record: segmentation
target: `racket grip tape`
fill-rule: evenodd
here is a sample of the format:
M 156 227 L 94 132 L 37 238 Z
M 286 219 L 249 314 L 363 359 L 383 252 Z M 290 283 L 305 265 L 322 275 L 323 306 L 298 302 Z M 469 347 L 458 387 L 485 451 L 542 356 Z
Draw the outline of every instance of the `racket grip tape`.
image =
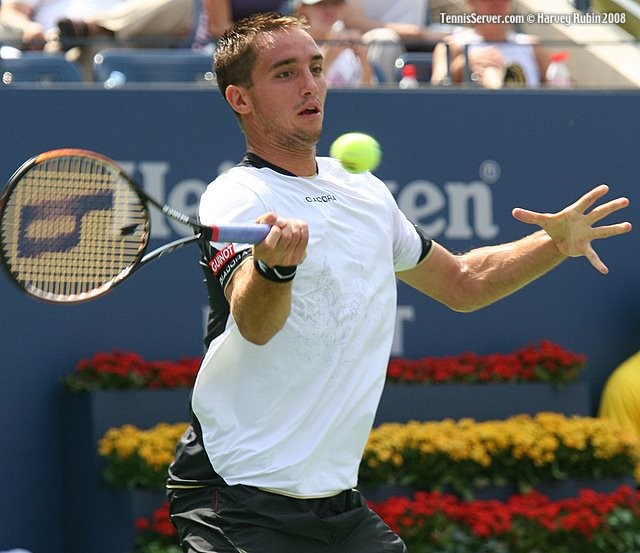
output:
M 255 244 L 262 242 L 269 232 L 271 226 L 266 224 L 253 224 L 249 225 L 233 225 L 211 226 L 211 236 L 210 241 L 223 243 L 230 242 L 236 243 Z

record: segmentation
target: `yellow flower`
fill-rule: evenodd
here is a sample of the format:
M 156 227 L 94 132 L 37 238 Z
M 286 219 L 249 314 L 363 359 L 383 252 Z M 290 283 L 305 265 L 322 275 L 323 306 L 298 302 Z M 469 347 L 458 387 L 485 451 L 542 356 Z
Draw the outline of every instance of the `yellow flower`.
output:
M 485 481 L 510 479 L 527 484 L 527 478 L 537 480 L 554 478 L 558 472 L 571 475 L 576 470 L 579 477 L 625 476 L 634 471 L 640 481 L 640 445 L 602 419 L 586 417 L 566 417 L 559 413 L 543 412 L 534 416 L 518 415 L 505 420 L 478 422 L 471 419 L 420 422 L 412 421 L 404 425 L 396 423 L 383 424 L 372 431 L 365 449 L 363 464 L 366 474 L 372 478 L 378 473 L 388 480 L 405 480 L 427 489 L 435 488 L 447 482 L 453 482 L 462 487 L 461 481 Z
M 584 470 L 596 477 L 634 475 L 640 483 L 640 443 L 603 419 L 584 417 L 568 417 L 555 413 L 540 413 L 535 416 L 519 415 L 503 420 L 477 422 L 471 419 L 399 423 L 386 423 L 372 430 L 365 448 L 361 471 L 368 478 L 384 482 L 407 481 L 420 488 L 431 489 L 452 483 L 468 491 L 476 481 L 490 482 L 507 479 L 533 485 L 537 480 L 553 478 L 556 470 L 569 475 L 580 470 L 580 477 L 588 477 Z M 106 458 L 112 481 L 125 481 L 130 485 L 164 482 L 168 465 L 172 462 L 176 444 L 187 427 L 187 423 L 170 424 L 162 423 L 146 431 L 131 425 L 108 429 L 99 444 L 99 454 Z
M 168 466 L 172 462 L 177 442 L 188 426 L 187 422 L 174 424 L 161 423 L 150 429 L 146 430 L 140 429 L 132 425 L 125 425 L 119 428 L 110 428 L 100 441 L 98 449 L 100 455 L 107 458 L 108 465 L 107 469 L 112 468 L 111 472 L 119 474 L 126 473 L 126 482 L 145 482 L 156 474 L 159 482 L 163 478 Z M 129 474 L 133 466 L 130 462 L 137 459 L 141 460 L 148 469 L 144 475 Z

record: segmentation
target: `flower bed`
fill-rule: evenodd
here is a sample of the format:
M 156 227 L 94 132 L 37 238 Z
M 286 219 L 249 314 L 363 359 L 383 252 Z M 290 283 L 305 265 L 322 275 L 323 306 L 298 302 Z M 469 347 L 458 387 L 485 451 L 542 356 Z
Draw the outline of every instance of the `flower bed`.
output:
M 183 358 L 177 361 L 147 361 L 137 354 L 117 350 L 111 353 L 97 353 L 92 358 L 79 360 L 75 370 L 63 380 L 64 387 L 73 392 L 77 392 L 94 390 L 153 389 L 192 387 L 200 364 L 200 358 Z
M 135 522 L 136 529 L 135 546 L 134 553 L 181 553 L 181 549 L 178 545 L 177 531 L 171 522 L 169 516 L 169 505 L 166 500 L 159 508 L 154 511 L 151 517 L 144 517 L 138 518 Z
M 480 500 L 468 502 L 462 501 L 451 495 L 419 492 L 413 498 L 397 497 L 371 507 L 404 539 L 410 553 L 472 553 L 493 552 L 526 553 L 592 553 L 599 552 L 608 553 L 616 551 L 629 553 L 640 550 L 640 493 L 627 486 L 622 486 L 611 494 L 599 494 L 589 490 L 582 490 L 578 497 L 554 502 L 536 492 L 512 496 L 507 502 Z
M 360 470 L 360 482 L 366 486 L 397 483 L 423 490 L 451 489 L 465 498 L 472 498 L 475 490 L 489 484 L 503 485 L 510 481 L 517 482 L 521 491 L 527 491 L 538 483 L 551 480 L 620 477 L 632 475 L 640 460 L 639 445 L 636 441 L 603 419 L 584 417 L 567 417 L 554 413 L 541 413 L 533 417 L 522 415 L 503 420 L 478 423 L 471 420 L 399 424 L 387 423 L 373 430 L 365 450 Z M 141 430 L 131 425 L 110 429 L 100 442 L 99 452 L 107 461 L 106 477 L 111 485 L 122 487 L 142 486 L 160 488 L 164 485 L 168 466 L 172 459 L 176 443 L 186 428 L 186 423 L 160 424 L 150 430 Z
M 168 467 L 175 455 L 175 446 L 187 427 L 188 423 L 181 423 L 171 424 L 161 423 L 148 430 L 142 430 L 132 425 L 125 425 L 121 427 L 109 429 L 99 444 L 99 454 L 105 458 L 107 462 L 103 475 L 106 481 L 110 486 L 118 488 L 153 488 L 162 489 L 165 484 Z
M 182 421 L 187 417 L 188 394 L 197 374 L 201 359 L 187 358 L 176 361 L 147 361 L 134 353 L 115 351 L 111 353 L 99 353 L 78 363 L 75 371 L 64 379 L 65 399 L 73 408 L 64 426 L 70 444 L 84 443 L 83 448 L 74 447 L 65 452 L 71 465 L 78 458 L 86 459 L 84 485 L 65 490 L 65 496 L 77 506 L 78 520 L 64 521 L 71 529 L 79 526 L 103 529 L 101 512 L 91 507 L 99 497 L 106 507 L 102 510 L 121 512 L 132 533 L 134 517 L 148 514 L 161 502 L 167 467 L 173 458 L 175 444 L 187 423 L 153 425 L 161 421 L 169 422 Z M 438 393 L 438 400 L 427 402 L 435 408 L 438 416 L 501 418 L 515 412 L 535 413 L 549 408 L 567 413 L 588 413 L 576 399 L 586 395 L 582 382 L 575 382 L 584 364 L 584 356 L 573 354 L 547 341 L 512 353 L 484 356 L 468 353 L 452 357 L 411 360 L 393 359 L 389 362 L 386 393 Z M 491 397 L 494 402 L 497 392 L 510 398 L 501 402 L 505 412 L 480 415 L 476 411 L 453 414 L 451 401 L 465 402 L 454 388 L 473 388 L 476 406 L 480 397 Z M 136 553 L 178 553 L 170 535 L 159 545 L 155 540 L 158 533 L 153 524 L 148 529 L 153 539 L 137 546 Z M 109 541 L 105 536 L 100 545 L 105 553 L 133 545 L 133 536 L 120 532 Z M 417 412 L 413 409 L 403 418 L 393 414 L 376 422 L 405 421 L 412 419 L 435 420 L 436 415 Z M 158 493 L 158 498 L 141 510 L 137 497 L 142 493 Z M 521 386 L 526 386 L 527 396 L 538 399 L 524 411 Z M 116 493 L 104 486 L 100 486 L 96 477 L 103 470 L 109 487 L 125 490 Z M 396 404 L 420 406 L 423 400 L 405 398 Z M 79 551 L 91 546 L 84 536 L 79 536 Z M 442 409 L 437 409 L 438 401 L 457 393 Z M 407 472 L 413 490 L 418 489 L 419 480 Z M 95 444 L 100 441 L 100 456 L 95 456 Z M 480 477 L 472 480 L 472 486 L 482 485 Z M 446 386 L 412 385 L 407 384 L 450 384 Z M 140 431 L 130 423 L 149 429 Z M 388 494 L 377 494 L 370 497 L 388 497 Z M 181 394 L 179 399 L 163 396 Z M 461 463 L 455 466 L 462 471 L 465 466 Z M 384 395 L 379 413 L 386 402 Z M 376 484 L 379 473 L 371 482 Z M 115 419 L 107 414 L 118 415 Z
M 410 359 L 394 358 L 388 362 L 387 382 L 414 384 L 513 382 L 549 382 L 559 387 L 577 379 L 585 364 L 585 356 L 568 351 L 556 344 L 545 340 L 536 345 L 529 345 L 508 354 L 499 353 L 487 355 L 480 355 L 470 352 L 455 356 L 429 357 L 414 360 Z M 200 364 L 200 358 L 184 358 L 177 361 L 147 361 L 137 354 L 116 350 L 110 353 L 97 353 L 93 357 L 79 361 L 74 372 L 67 376 L 63 382 L 66 388 L 74 392 L 94 390 L 192 387 Z
M 566 350 L 550 341 L 541 341 L 537 346 L 529 345 L 509 354 L 500 354 L 480 355 L 470 352 L 456 356 L 428 357 L 414 360 L 398 358 L 391 359 L 388 367 L 387 380 L 391 382 L 398 382 L 411 384 L 420 383 L 429 383 L 433 384 L 458 382 L 465 383 L 504 382 L 549 382 L 559 387 L 576 380 L 585 366 L 586 357 Z
M 412 497 L 395 497 L 371 506 L 404 541 L 411 553 L 493 553 L 497 552 L 520 553 L 593 553 L 630 552 L 640 550 L 640 492 L 632 490 L 629 486 L 622 486 L 613 493 L 599 494 L 589 490 L 582 490 L 578 497 L 554 502 L 535 492 L 512 496 L 507 502 L 480 500 L 466 501 L 436 492 L 418 492 Z M 136 521 L 137 536 L 135 553 L 178 553 L 176 532 L 169 520 L 168 506 L 165 502 L 150 518 L 141 518 Z
M 470 419 L 433 422 L 387 423 L 372 430 L 365 450 L 360 470 L 360 481 L 369 486 L 394 483 L 411 486 L 420 490 L 451 490 L 467 498 L 472 498 L 475 490 L 491 484 L 500 486 L 510 482 L 516 483 L 521 491 L 527 491 L 540 482 L 551 480 L 616 477 L 632 475 L 640 460 L 639 443 L 606 420 L 588 417 L 568 417 L 555 413 L 540 413 L 535 416 L 519 415 L 503 420 L 495 420 L 478 423 Z

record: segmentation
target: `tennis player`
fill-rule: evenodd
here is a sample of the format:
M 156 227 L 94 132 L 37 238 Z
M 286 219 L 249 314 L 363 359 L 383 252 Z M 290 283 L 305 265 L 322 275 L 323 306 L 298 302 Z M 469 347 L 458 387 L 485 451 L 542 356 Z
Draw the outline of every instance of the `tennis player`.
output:
M 384 184 L 370 173 L 350 175 L 334 159 L 316 157 L 316 146 L 321 134 L 327 89 L 321 53 L 300 19 L 276 14 L 262 14 L 234 25 L 219 39 L 215 61 L 219 87 L 246 135 L 247 153 L 243 161 L 210 184 L 202 197 L 199 214 L 202 222 L 263 222 L 274 226 L 260 245 L 212 244 L 204 248 L 202 261 L 212 310 L 207 339 L 208 348 L 192 394 L 192 424 L 179 443 L 167 483 L 172 520 L 178 530 L 183 550 L 189 553 L 405 553 L 405 545 L 366 504 L 356 487 L 358 468 L 383 388 L 394 328 L 396 301 L 396 277 L 453 309 L 469 312 L 499 300 L 549 271 L 568 257 L 585 256 L 603 274 L 608 270 L 592 249 L 592 240 L 630 231 L 629 222 L 593 228 L 595 223 L 629 204 L 624 197 L 591 208 L 608 190 L 599 185 L 568 208 L 552 215 L 514 209 L 516 219 L 543 227 L 520 241 L 454 255 L 432 240 L 404 216 Z

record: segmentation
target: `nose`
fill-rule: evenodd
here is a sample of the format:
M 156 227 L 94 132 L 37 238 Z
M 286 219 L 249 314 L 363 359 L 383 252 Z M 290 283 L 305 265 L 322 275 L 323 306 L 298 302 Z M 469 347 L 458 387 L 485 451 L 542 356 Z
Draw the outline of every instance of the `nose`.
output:
M 324 80 L 324 74 L 317 74 L 312 71 L 311 68 L 307 68 L 302 72 L 302 76 L 303 84 L 302 82 L 303 92 L 306 95 L 311 95 L 317 93 L 320 87 L 319 79 Z

